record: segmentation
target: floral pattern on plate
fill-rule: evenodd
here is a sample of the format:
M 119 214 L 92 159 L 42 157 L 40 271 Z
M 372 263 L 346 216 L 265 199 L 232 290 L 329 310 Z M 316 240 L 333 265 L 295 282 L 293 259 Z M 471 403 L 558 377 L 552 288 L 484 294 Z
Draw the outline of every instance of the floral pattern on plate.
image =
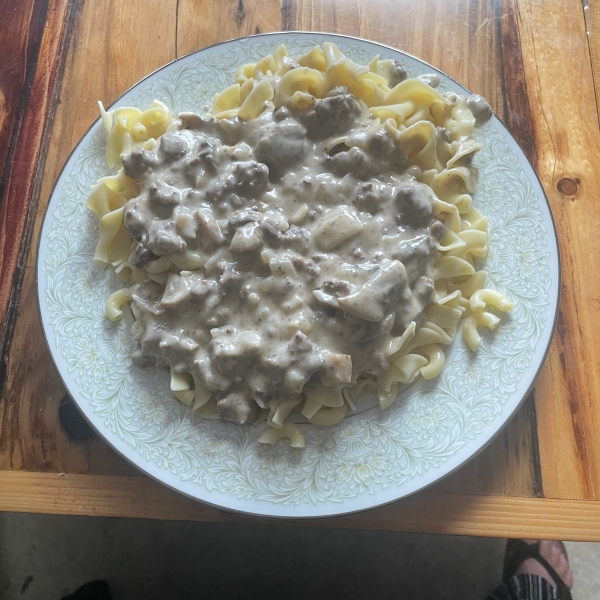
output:
M 491 251 L 485 267 L 489 274 L 488 285 L 509 295 L 518 304 L 493 333 L 484 332 L 480 350 L 473 355 L 460 337 L 448 351 L 445 369 L 437 380 L 419 382 L 404 391 L 390 410 L 381 414 L 377 408 L 350 416 L 330 429 L 303 424 L 307 442 L 305 450 L 292 450 L 287 442 L 265 447 L 255 441 L 263 429 L 199 420 L 170 394 L 167 372 L 140 369 L 131 362 L 132 341 L 128 323 L 111 324 L 104 316 L 104 300 L 116 286 L 110 275 L 94 264 L 93 256 L 98 234 L 97 223 L 84 204 L 91 185 L 109 172 L 104 159 L 104 132 L 97 121 L 70 157 L 52 196 L 41 236 L 38 275 L 41 314 L 50 350 L 67 388 L 91 423 L 115 448 L 150 475 L 191 496 L 230 509 L 272 516 L 323 516 L 361 510 L 400 498 L 441 478 L 479 451 L 512 415 L 524 397 L 541 364 L 552 332 L 559 284 L 558 256 L 551 217 L 539 181 L 514 141 L 496 118 L 473 134 L 485 147 L 476 159 L 481 173 L 474 204 L 491 219 Z M 412 76 L 435 70 L 416 59 L 366 41 L 325 34 L 270 34 L 229 42 L 195 53 L 163 68 L 137 84 L 116 103 L 145 108 L 156 97 L 174 110 L 202 111 L 216 93 L 230 84 L 238 67 L 271 52 L 283 41 L 291 54 L 299 54 L 324 41 L 334 41 L 349 58 L 366 64 L 375 54 L 399 59 Z M 443 90 L 466 91 L 441 73 Z

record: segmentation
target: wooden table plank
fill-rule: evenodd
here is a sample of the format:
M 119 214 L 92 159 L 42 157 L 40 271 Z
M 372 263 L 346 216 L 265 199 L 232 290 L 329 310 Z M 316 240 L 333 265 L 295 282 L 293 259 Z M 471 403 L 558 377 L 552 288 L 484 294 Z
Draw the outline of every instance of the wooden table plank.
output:
M 260 33 L 265 33 L 282 30 L 282 9 L 280 0 L 262 0 L 258 2 L 250 0 L 179 0 L 177 22 L 177 55 L 182 56 L 197 50 L 223 41 Z
M 16 4 L 8 0 L 0 0 L 0 12 L 3 22 L 0 32 L 0 47 L 3 53 L 3 63 L 0 69 L 0 164 L 2 168 L 0 183 L 0 348 L 3 348 L 5 334 L 10 335 L 13 323 L 10 318 L 9 301 L 17 303 L 21 281 L 20 256 L 27 248 L 30 232 L 27 226 L 31 210 L 35 211 L 48 138 L 44 136 L 48 118 L 52 116 L 56 76 L 61 67 L 62 42 L 67 20 L 68 0 L 52 0 L 48 2 L 25 0 Z M 0 384 L 4 376 L 3 367 L 0 371 Z
M 44 135 L 53 115 L 56 102 L 56 91 L 63 65 L 63 38 L 68 27 L 68 2 L 64 0 L 53 0 L 47 3 L 30 0 L 18 3 L 0 2 L 0 12 L 5 20 L 0 30 L 0 46 L 12 58 L 0 67 L 0 158 L 4 162 L 0 184 L 0 456 L 12 452 L 15 428 L 15 410 L 5 400 L 8 389 L 8 363 L 12 364 L 13 355 L 9 354 L 11 337 L 14 330 L 21 294 L 24 261 L 31 241 L 31 227 L 35 216 L 49 135 Z M 7 427 L 11 430 L 6 436 L 1 432 Z M 43 360 L 48 361 L 47 350 Z
M 533 120 L 538 157 L 535 166 L 547 194 L 558 230 L 562 265 L 561 302 L 557 328 L 549 356 L 535 386 L 542 475 L 545 494 L 552 497 L 600 499 L 600 415 L 595 404 L 600 391 L 600 350 L 598 346 L 600 295 L 600 239 L 591 225 L 600 218 L 600 204 L 597 199 L 600 182 L 600 136 L 593 78 L 582 5 L 574 2 L 553 3 L 551 10 L 539 0 L 521 0 L 516 7 L 527 90 Z M 502 5 L 512 6 L 512 0 L 508 0 Z
M 193 501 L 147 478 L 48 474 L 0 471 L 0 509 L 5 511 L 81 515 L 263 524 L 283 524 L 293 526 L 332 527 L 498 537 L 518 537 L 586 541 L 600 541 L 600 503 L 588 501 L 574 501 L 435 493 L 431 492 L 407 498 L 377 509 L 335 518 L 301 520 L 262 518 L 236 514 Z
M 38 315 L 35 280 L 36 246 L 44 210 L 54 183 L 70 152 L 98 115 L 97 101 L 102 100 L 107 106 L 143 76 L 175 58 L 176 0 L 129 0 L 125 2 L 113 0 L 102 2 L 77 2 L 74 30 L 69 39 L 65 72 L 60 93 L 60 101 L 54 120 L 33 240 L 27 260 L 14 334 L 10 342 L 6 381 L 0 405 L 5 409 L 0 431 L 0 468 L 85 473 L 95 470 L 99 472 L 131 473 L 131 466 L 93 439 L 83 442 L 72 442 L 62 429 L 59 420 L 59 404 L 66 393 L 49 358 Z
M 33 2 L 23 2 L 16 9 L 10 10 L 11 0 L 1 0 L 0 5 L 0 13 L 5 15 L 6 23 L 0 32 L 0 42 L 5 50 L 6 56 L 14 57 L 8 63 L 0 72 L 0 165 L 6 166 L 10 144 L 13 132 L 17 126 L 20 119 L 18 114 L 20 99 L 25 86 L 27 74 L 28 35 L 34 6 Z M 31 37 L 39 44 L 40 33 Z

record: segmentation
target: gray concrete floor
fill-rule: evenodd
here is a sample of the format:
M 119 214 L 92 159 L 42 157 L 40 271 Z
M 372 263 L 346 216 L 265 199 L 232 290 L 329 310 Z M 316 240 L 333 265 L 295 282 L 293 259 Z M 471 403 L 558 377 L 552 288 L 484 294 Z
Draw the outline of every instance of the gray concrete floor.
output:
M 565 542 L 570 564 L 574 574 L 573 600 L 597 600 L 600 596 L 600 543 L 585 543 Z
M 480 600 L 499 582 L 505 540 L 301 527 L 216 524 L 0 513 L 0 599 L 5 600 L 57 600 L 92 579 L 107 579 L 115 600 L 159 600 L 197 598 L 282 600 L 311 599 L 425 599 Z M 569 545 L 569 553 L 583 564 L 589 563 L 588 587 L 595 595 L 578 595 L 578 573 L 575 565 L 575 600 L 596 598 L 600 578 L 595 568 L 600 552 L 598 545 Z

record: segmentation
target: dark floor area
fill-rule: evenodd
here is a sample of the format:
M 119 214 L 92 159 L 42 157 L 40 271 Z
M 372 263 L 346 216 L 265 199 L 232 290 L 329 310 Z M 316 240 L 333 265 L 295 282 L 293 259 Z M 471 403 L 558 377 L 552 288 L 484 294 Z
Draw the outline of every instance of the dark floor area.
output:
M 158 600 L 195 598 L 227 600 L 252 598 L 285 600 L 308 599 L 444 599 L 479 600 L 498 583 L 503 556 L 504 540 L 274 525 L 266 526 L 37 515 L 0 513 L 0 599 L 57 600 L 91 579 L 107 579 L 115 600 Z

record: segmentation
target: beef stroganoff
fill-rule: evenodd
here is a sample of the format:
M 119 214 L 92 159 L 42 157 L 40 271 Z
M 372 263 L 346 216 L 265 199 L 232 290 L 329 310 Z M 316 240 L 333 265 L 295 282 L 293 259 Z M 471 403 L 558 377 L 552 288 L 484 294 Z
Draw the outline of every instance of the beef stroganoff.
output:
M 489 251 L 488 219 L 472 206 L 478 175 L 470 162 L 482 146 L 470 138 L 474 127 L 492 116 L 485 99 L 437 92 L 437 75 L 409 78 L 398 62 L 375 57 L 366 67 L 348 60 L 334 44 L 325 44 L 299 57 L 289 57 L 284 45 L 255 64 L 241 66 L 235 84 L 215 96 L 210 114 L 181 113 L 176 117 L 158 100 L 145 111 L 127 107 L 101 113 L 108 134 L 106 157 L 110 168 L 121 167 L 116 175 L 99 180 L 87 202 L 100 221 L 100 236 L 94 260 L 102 266 L 110 266 L 127 286 L 109 296 L 105 310 L 112 322 L 122 318 L 122 304 L 129 303 L 133 312 L 134 362 L 143 367 L 170 367 L 172 392 L 200 417 L 244 424 L 266 420 L 268 427 L 258 440 L 270 444 L 286 437 L 295 448 L 305 445 L 300 427 L 286 419 L 294 409 L 314 425 L 333 425 L 344 418 L 361 392 L 376 389 L 382 411 L 397 398 L 399 385 L 436 377 L 444 366 L 444 349 L 455 337 L 462 318 L 465 341 L 474 352 L 480 344 L 479 327 L 496 328 L 500 318 L 487 308 L 507 313 L 514 306 L 506 296 L 484 287 L 487 274 L 478 267 Z

